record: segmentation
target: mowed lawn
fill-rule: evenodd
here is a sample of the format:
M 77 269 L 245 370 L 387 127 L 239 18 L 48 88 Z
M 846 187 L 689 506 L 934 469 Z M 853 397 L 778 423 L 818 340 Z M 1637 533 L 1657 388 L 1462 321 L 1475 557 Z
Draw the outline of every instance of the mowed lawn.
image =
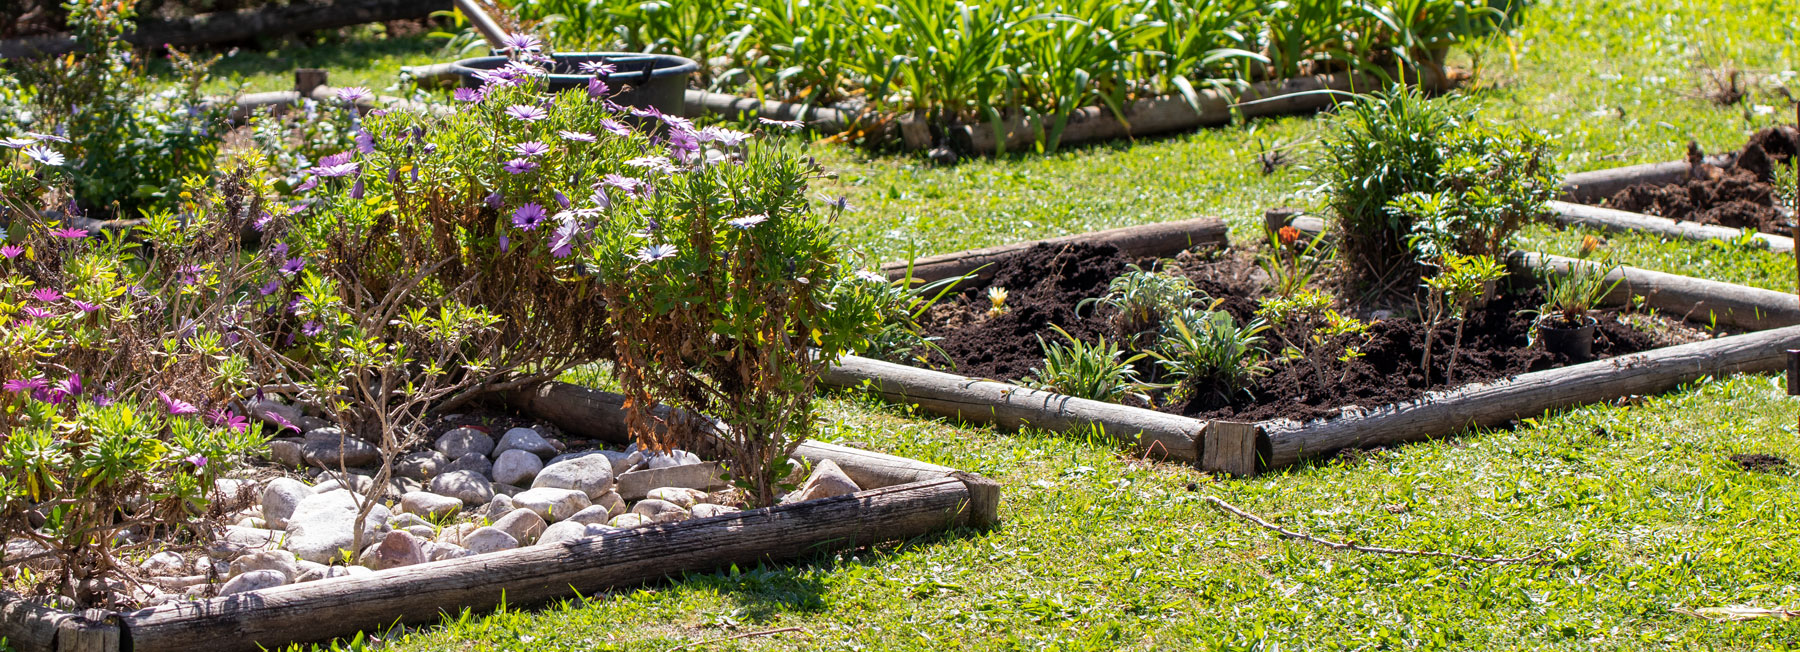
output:
M 443 623 L 405 631 L 385 644 L 396 650 L 887 650 L 1314 650 L 1525 649 L 1758 650 L 1800 647 L 1800 626 L 1768 618 L 1723 623 L 1686 612 L 1717 606 L 1800 607 L 1800 499 L 1793 466 L 1745 471 L 1729 456 L 1760 452 L 1800 461 L 1800 401 L 1785 396 L 1778 377 L 1763 375 L 1706 380 L 1663 396 L 1544 415 L 1507 429 L 1345 456 L 1247 480 L 1216 480 L 1185 466 L 1140 461 L 1103 437 L 997 431 L 936 421 L 846 394 L 829 398 L 822 438 L 980 472 L 1003 483 L 1002 524 L 988 532 L 960 531 L 887 546 L 683 577 L 552 604 L 447 615 Z M 1690 139 L 1712 152 L 1733 148 L 1756 129 L 1793 115 L 1782 87 L 1800 91 L 1800 10 L 1777 0 L 1562 0 L 1538 3 L 1518 37 L 1480 47 L 1473 95 L 1493 113 L 1557 133 L 1569 171 L 1679 158 Z M 1315 206 L 1304 167 L 1319 133 L 1318 119 L 1296 116 L 1151 140 L 935 167 L 910 156 L 874 156 L 825 144 L 813 149 L 838 178 L 818 190 L 821 197 L 849 196 L 848 239 L 874 261 L 1119 226 L 1208 215 L 1228 218 L 1244 239 L 1267 206 Z M 1726 246 L 1609 235 L 1623 263 L 1793 291 L 1792 259 Z M 1202 502 L 1213 495 L 1292 528 L 1364 544 L 1507 556 L 1541 552 L 1544 564 L 1497 566 L 1339 551 L 1281 539 Z M 1727 107 L 1707 99 L 1708 72 L 1741 69 L 1753 83 L 1748 99 Z M 1526 246 L 1559 252 L 1571 249 L 1581 233 L 1534 226 Z M 1258 155 L 1274 149 L 1292 163 L 1265 175 Z

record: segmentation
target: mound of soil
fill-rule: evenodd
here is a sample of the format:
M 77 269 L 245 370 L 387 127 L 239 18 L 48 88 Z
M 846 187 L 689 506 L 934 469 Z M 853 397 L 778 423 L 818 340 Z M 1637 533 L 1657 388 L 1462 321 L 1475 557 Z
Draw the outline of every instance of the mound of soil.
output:
M 1433 390 L 1559 366 L 1570 362 L 1528 342 L 1532 316 L 1522 313 L 1541 304 L 1542 294 L 1535 288 L 1507 289 L 1467 318 L 1452 380 L 1448 378 L 1455 323 L 1440 325 L 1433 334 L 1431 370 L 1428 378 L 1421 366 L 1427 328 L 1416 320 L 1393 318 L 1376 320 L 1366 337 L 1337 336 L 1311 348 L 1307 358 L 1267 362 L 1271 370 L 1245 392 L 1227 393 L 1208 387 L 1152 392 L 1153 408 L 1189 416 L 1249 420 L 1323 417 L 1351 405 L 1374 406 L 1412 399 Z M 949 359 L 932 360 L 940 367 L 967 376 L 1013 382 L 1028 376 L 1044 359 L 1039 340 L 1061 341 L 1049 326 L 1056 325 L 1090 343 L 1101 337 L 1117 342 L 1106 308 L 1075 308 L 1082 300 L 1103 295 L 1109 282 L 1135 263 L 1147 269 L 1156 261 L 1126 259 L 1111 245 L 1039 246 L 998 266 L 993 280 L 964 285 L 930 312 L 925 325 Z M 1200 255 L 1189 253 L 1168 262 L 1160 269 L 1185 276 L 1242 323 L 1253 317 L 1262 288 L 1262 273 L 1247 254 Z M 1599 358 L 1662 347 L 1674 336 L 1657 336 L 1611 318 L 1602 320 L 1594 352 Z M 1285 342 L 1304 343 L 1313 340 L 1313 327 L 1304 324 L 1264 333 L 1266 350 L 1281 351 Z M 1007 288 L 1007 312 L 989 316 L 988 287 Z M 1142 378 L 1158 381 L 1159 369 L 1146 358 L 1137 365 Z M 1340 361 L 1346 343 L 1356 344 L 1363 356 Z
M 1771 472 L 1785 467 L 1789 463 L 1786 459 L 1776 455 L 1759 453 L 1751 453 L 1747 454 L 1732 454 L 1727 458 L 1736 464 L 1743 470 L 1753 472 Z
M 1737 228 L 1753 228 L 1766 233 L 1787 234 L 1779 225 L 1785 219 L 1775 207 L 1771 183 L 1773 171 L 1777 165 L 1791 165 L 1800 149 L 1800 130 L 1790 126 L 1761 130 L 1749 140 L 1731 166 L 1722 168 L 1702 163 L 1697 149 L 1690 149 L 1689 157 L 1695 168 L 1692 178 L 1684 183 L 1663 185 L 1639 184 L 1625 188 L 1607 200 L 1607 206 L 1617 209 L 1677 219 Z

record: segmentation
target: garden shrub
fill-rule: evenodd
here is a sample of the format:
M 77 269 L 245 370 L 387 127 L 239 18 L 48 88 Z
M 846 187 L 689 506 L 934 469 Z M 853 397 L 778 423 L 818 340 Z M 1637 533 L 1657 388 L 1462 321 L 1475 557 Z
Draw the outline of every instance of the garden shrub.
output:
M 1413 289 L 1419 278 L 1449 255 L 1501 256 L 1510 249 L 1513 235 L 1523 222 L 1542 213 L 1545 202 L 1557 195 L 1559 184 L 1548 137 L 1533 130 L 1484 122 L 1478 118 L 1474 105 L 1461 97 L 1427 98 L 1413 90 L 1395 89 L 1369 95 L 1349 104 L 1325 141 L 1318 183 L 1325 194 L 1345 278 L 1362 288 L 1376 290 Z
M 141 210 L 166 210 L 176 205 L 184 178 L 211 174 L 226 127 L 230 103 L 208 103 L 200 91 L 213 60 L 201 60 L 170 50 L 170 58 L 179 79 L 175 87 L 157 90 L 163 84 L 147 76 L 142 58 L 135 56 L 121 36 L 132 27 L 131 8 L 121 3 L 92 0 L 74 0 L 68 4 L 70 27 L 80 47 L 78 53 L 19 64 L 18 102 L 27 108 L 1 102 L 0 137 L 22 137 L 26 131 L 59 135 L 71 141 L 65 151 L 76 210 L 93 212 L 93 217 L 139 218 Z
M 0 149 L 10 224 L 0 248 L 0 493 L 0 538 L 26 552 L 0 561 L 36 592 L 66 596 L 85 606 L 108 605 L 128 581 L 121 551 L 152 535 L 176 542 L 207 541 L 222 514 L 214 504 L 214 484 L 262 446 L 264 433 L 237 411 L 236 402 L 249 397 L 273 369 L 244 352 L 243 341 L 281 315 L 280 304 L 251 290 L 280 269 L 241 250 L 237 236 L 256 207 L 210 204 L 216 197 L 199 186 L 185 187 L 180 219 L 160 214 L 128 237 L 115 233 L 94 234 L 40 217 L 31 200 L 57 194 L 49 188 L 66 178 L 44 153 L 60 144 L 52 141 L 22 149 Z M 32 572 L 41 556 L 55 562 L 53 572 Z

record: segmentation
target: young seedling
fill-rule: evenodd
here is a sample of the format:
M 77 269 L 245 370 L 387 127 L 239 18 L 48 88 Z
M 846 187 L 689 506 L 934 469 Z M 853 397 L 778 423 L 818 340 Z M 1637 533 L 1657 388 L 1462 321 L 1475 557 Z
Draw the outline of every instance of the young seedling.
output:
M 1123 352 L 1114 344 L 1102 337 L 1094 344 L 1088 344 L 1058 326 L 1052 325 L 1051 329 L 1066 340 L 1067 344 L 1045 341 L 1040 335 L 1039 340 L 1045 356 L 1043 366 L 1031 369 L 1031 376 L 1023 380 L 1024 386 L 1087 399 L 1116 402 L 1126 397 L 1135 397 L 1146 401 L 1150 398 L 1142 391 L 1150 386 L 1139 381 L 1134 363 L 1146 356 L 1142 353 L 1121 359 Z
M 1425 280 L 1428 319 L 1421 365 L 1422 374 L 1428 384 L 1431 371 L 1432 342 L 1436 327 L 1447 319 L 1456 319 L 1457 323 L 1445 376 L 1446 383 L 1453 383 L 1455 366 L 1459 355 L 1468 309 L 1487 293 L 1489 284 L 1505 276 L 1505 267 L 1490 256 L 1466 256 L 1451 254 L 1444 258 L 1438 275 Z
M 1006 313 L 1008 310 L 1006 304 L 1009 294 L 1005 287 L 993 286 L 988 289 L 986 296 L 990 302 L 990 306 L 987 312 L 988 316 L 993 317 Z

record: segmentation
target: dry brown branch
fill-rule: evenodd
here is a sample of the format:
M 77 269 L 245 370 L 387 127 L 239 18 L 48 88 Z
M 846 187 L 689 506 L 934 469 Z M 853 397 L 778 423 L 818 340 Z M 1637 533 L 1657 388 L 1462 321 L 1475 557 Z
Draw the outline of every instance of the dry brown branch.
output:
M 729 636 L 690 642 L 670 648 L 665 652 L 673 652 L 687 648 L 732 640 L 766 636 L 795 631 L 805 632 L 804 628 L 796 626 L 741 633 Z
M 1232 505 L 1214 496 L 1206 495 L 1202 499 L 1231 514 L 1248 521 L 1262 528 L 1276 532 L 1283 537 L 1319 544 L 1333 549 L 1382 554 L 1406 556 L 1445 558 L 1465 562 L 1491 564 L 1545 563 L 1550 560 L 1539 558 L 1551 548 L 1543 547 L 1523 557 L 1482 557 L 1435 551 L 1367 546 L 1347 542 L 1333 541 L 1291 530 L 1282 527 Z

